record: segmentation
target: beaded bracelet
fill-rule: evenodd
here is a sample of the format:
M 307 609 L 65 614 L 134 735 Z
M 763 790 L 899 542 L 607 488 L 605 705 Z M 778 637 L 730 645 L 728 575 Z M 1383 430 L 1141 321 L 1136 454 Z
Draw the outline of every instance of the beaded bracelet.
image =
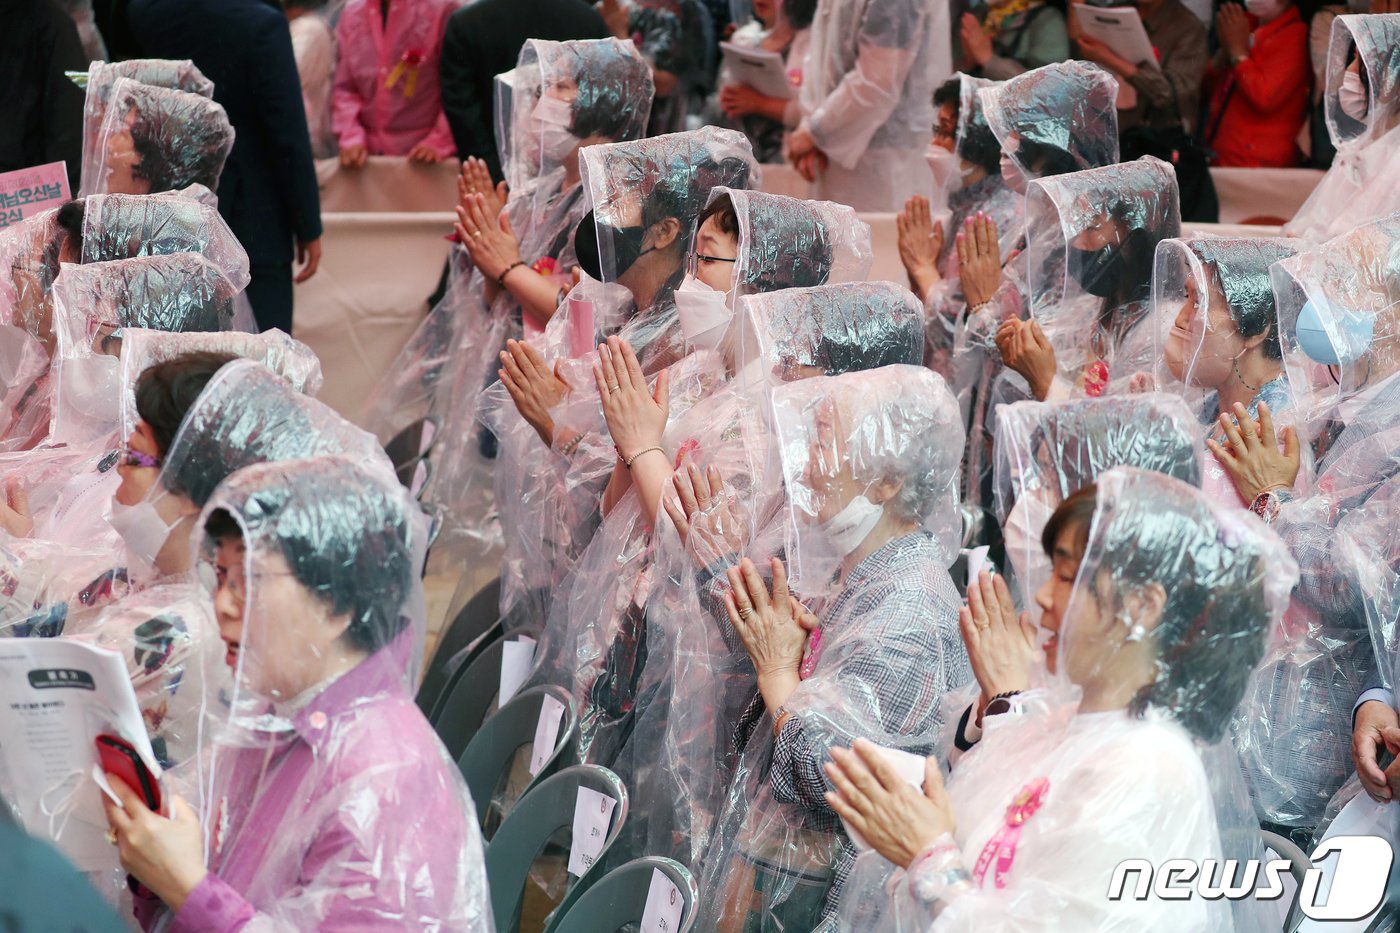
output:
M 508 274 L 516 268 L 527 265 L 521 260 L 517 260 L 507 267 L 496 279 L 496 283 L 499 289 L 505 289 L 505 280 Z
M 633 463 L 640 457 L 645 454 L 654 451 L 665 453 L 660 446 L 653 446 L 644 449 L 636 453 L 629 458 L 624 458 L 624 466 L 630 470 Z

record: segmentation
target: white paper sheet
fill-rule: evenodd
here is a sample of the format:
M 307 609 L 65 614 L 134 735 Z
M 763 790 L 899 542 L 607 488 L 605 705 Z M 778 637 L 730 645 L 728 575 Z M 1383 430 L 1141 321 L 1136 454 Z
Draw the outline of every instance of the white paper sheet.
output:
M 95 740 L 100 733 L 114 734 L 131 743 L 153 774 L 161 775 L 123 659 L 117 652 L 63 639 L 0 639 L 0 766 L 4 771 L 6 788 L 29 833 L 53 841 L 81 871 L 99 871 L 116 866 L 115 852 L 104 836 L 108 828 L 94 771 L 101 774 Z
M 1139 13 L 1134 7 L 1118 7 L 1106 8 L 1090 7 L 1083 4 L 1073 4 L 1080 26 L 1084 34 L 1099 41 L 1121 57 L 1136 65 L 1150 63 L 1155 66 L 1157 62 L 1156 55 Z
M 786 100 L 794 96 L 782 55 L 778 53 L 760 49 L 742 47 L 726 42 L 720 42 L 723 58 L 723 64 L 732 78 L 739 83 L 747 85 L 765 96 Z

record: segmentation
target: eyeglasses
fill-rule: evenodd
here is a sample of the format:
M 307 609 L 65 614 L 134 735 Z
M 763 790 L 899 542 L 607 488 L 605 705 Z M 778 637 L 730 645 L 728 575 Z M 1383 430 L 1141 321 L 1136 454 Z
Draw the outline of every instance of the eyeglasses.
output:
M 952 141 L 956 140 L 956 130 L 952 128 L 946 128 L 940 125 L 934 125 L 932 134 L 934 139 L 942 139 Z
M 693 277 L 696 273 L 701 263 L 708 265 L 716 263 L 736 263 L 738 258 L 727 258 L 710 256 L 698 253 L 691 253 L 687 272 Z
M 128 448 L 123 455 L 123 463 L 128 466 L 135 467 L 161 468 L 163 462 L 158 459 L 139 451 Z

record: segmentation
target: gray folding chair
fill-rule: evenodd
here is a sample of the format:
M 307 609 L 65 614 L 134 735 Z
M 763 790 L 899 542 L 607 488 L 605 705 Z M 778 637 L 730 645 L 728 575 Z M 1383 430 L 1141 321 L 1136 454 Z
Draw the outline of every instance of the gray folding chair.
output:
M 654 873 L 661 872 L 675 885 L 684 901 L 680 922 L 674 933 L 685 933 L 694 927 L 698 888 L 692 875 L 682 864 L 668 858 L 649 856 L 634 860 L 612 871 L 585 888 L 580 884 L 575 886 L 545 929 L 545 933 L 613 933 L 630 924 L 639 924 L 643 916 Z
M 1310 858 L 1289 838 L 1269 830 L 1261 830 L 1265 861 L 1272 858 L 1271 852 L 1279 858 L 1286 859 L 1290 861 L 1290 872 L 1299 888 L 1294 892 L 1293 901 L 1288 911 L 1284 929 L 1288 931 L 1296 930 L 1305 918 L 1297 902 L 1299 893 L 1307 871 L 1312 865 Z
M 506 642 L 524 635 L 538 639 L 538 632 L 535 628 L 506 636 L 503 632 L 497 632 L 470 664 L 463 664 L 455 671 L 438 705 L 428 717 L 453 760 L 459 758 L 493 710 L 499 691 L 501 666 Z
M 583 787 L 611 797 L 617 801 L 603 846 L 593 864 L 572 887 L 583 892 L 601 875 L 598 865 L 620 832 L 628 813 L 628 795 L 620 779 L 611 771 L 595 765 L 577 765 L 563 770 L 533 787 L 509 815 L 485 850 L 485 861 L 497 933 L 515 933 L 519 929 L 524 888 L 532 866 L 556 833 L 563 831 L 571 834 L 579 788 Z
M 533 741 L 545 697 L 552 697 L 563 705 L 564 709 L 554 747 L 547 752 L 543 765 L 537 773 L 525 780 L 519 796 L 512 800 L 507 797 L 496 816 L 507 819 L 517 800 L 564 765 L 565 751 L 573 743 L 577 726 L 577 716 L 573 701 L 568 692 L 556 686 L 541 686 L 521 692 L 482 724 L 458 759 L 458 764 L 477 808 L 483 832 L 489 839 L 493 834 L 492 805 L 497 789 L 509 780 L 519 751 L 529 748 L 533 755 Z
M 433 447 L 438 435 L 438 419 L 431 414 L 413 422 L 401 430 L 389 441 L 383 447 L 393 466 L 397 469 L 412 461 L 426 457 Z
M 431 719 L 433 711 L 441 700 L 454 667 L 449 670 L 449 663 L 466 649 L 479 649 L 487 643 L 483 638 L 500 619 L 499 605 L 501 592 L 501 582 L 497 577 L 474 595 L 444 630 L 433 655 L 425 670 L 424 676 L 416 696 L 417 706 Z M 469 664 L 472 656 L 470 651 L 458 664 Z

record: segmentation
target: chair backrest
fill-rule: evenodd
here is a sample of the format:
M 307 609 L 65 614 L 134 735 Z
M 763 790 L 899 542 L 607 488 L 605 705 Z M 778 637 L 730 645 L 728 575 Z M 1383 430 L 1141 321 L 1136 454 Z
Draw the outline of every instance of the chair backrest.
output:
M 1284 929 L 1290 931 L 1295 930 L 1303 922 L 1304 917 L 1298 905 L 1298 896 L 1307 871 L 1312 865 L 1310 858 L 1290 839 L 1280 834 L 1266 830 L 1261 830 L 1262 842 L 1264 849 L 1264 858 L 1268 860 L 1275 857 L 1290 860 L 1290 872 L 1297 886 L 1294 891 L 1291 904 L 1287 908 Z
M 383 445 L 392 465 L 397 469 L 408 463 L 426 457 L 438 436 L 438 419 L 434 416 L 428 415 L 413 422 L 397 433 L 393 438 Z
M 475 643 L 478 648 L 484 648 L 487 642 L 481 638 L 498 622 L 501 587 L 500 579 L 496 578 L 474 595 L 445 628 L 432 657 L 425 669 L 424 677 L 417 694 L 416 703 L 425 715 L 430 716 L 440 701 L 447 686 L 451 672 L 458 668 L 448 666 L 462 651 Z M 472 659 L 470 655 L 459 660 L 459 665 L 469 664 Z
M 498 697 L 503 656 L 506 642 L 524 635 L 538 640 L 538 629 L 514 632 L 507 636 L 499 626 L 493 629 L 493 636 L 470 663 L 460 665 L 453 674 L 438 704 L 428 718 L 454 761 L 462 754 L 491 711 L 492 704 Z
M 668 858 L 648 856 L 627 863 L 598 879 L 585 889 L 581 883 L 575 886 L 545 929 L 545 933 L 614 933 L 628 924 L 639 924 L 643 917 L 654 875 L 659 872 L 674 884 L 684 902 L 680 921 L 674 933 L 686 933 L 694 926 L 698 888 L 693 876 L 682 864 Z
M 541 686 L 522 691 L 481 725 L 458 759 L 458 765 L 470 791 L 484 830 L 496 788 L 513 764 L 517 751 L 526 746 L 532 746 L 545 699 L 550 696 L 564 707 L 554 747 L 545 753 L 543 764 L 527 783 L 524 794 L 563 766 L 565 749 L 574 741 L 577 725 L 577 716 L 572 698 L 567 691 L 555 686 Z
M 432 478 L 433 472 L 432 463 L 425 459 L 420 459 L 416 463 L 411 481 L 407 488 L 415 500 L 421 499 L 422 493 Z
M 628 795 L 621 781 L 613 772 L 596 765 L 579 765 L 565 769 L 534 786 L 509 815 L 485 850 L 485 861 L 497 933 L 515 933 L 519 928 L 524 886 L 532 866 L 554 834 L 572 828 L 579 788 L 588 788 L 617 800 L 609 830 L 597 859 L 574 886 L 590 885 L 601 873 L 598 867 L 607 851 L 619 834 L 628 814 Z

